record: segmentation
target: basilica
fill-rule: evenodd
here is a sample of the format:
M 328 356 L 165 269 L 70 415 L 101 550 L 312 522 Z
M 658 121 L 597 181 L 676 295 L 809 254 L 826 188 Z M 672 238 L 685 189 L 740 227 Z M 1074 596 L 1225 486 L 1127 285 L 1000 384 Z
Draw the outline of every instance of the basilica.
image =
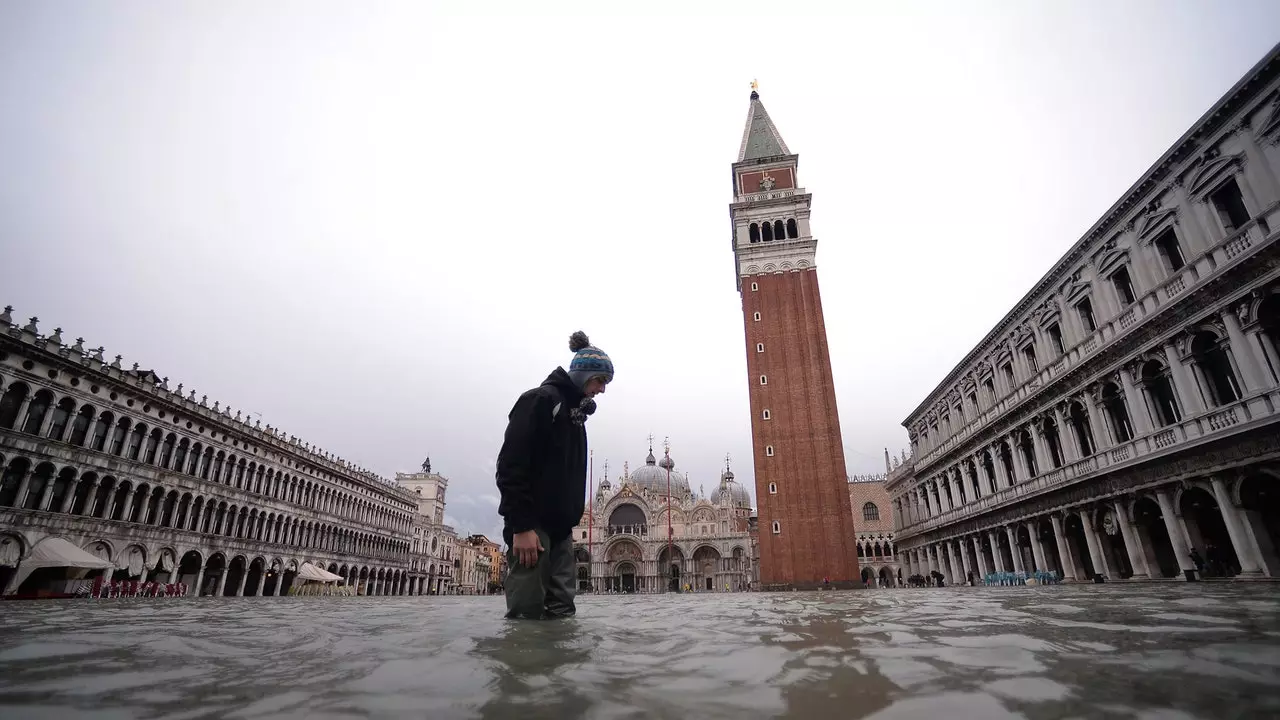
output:
M 711 493 L 693 492 L 686 476 L 677 470 L 668 450 L 659 461 L 651 448 L 643 466 L 632 472 L 626 464 L 621 476 L 611 483 L 607 470 L 573 535 L 577 562 L 578 590 L 584 592 L 740 591 L 754 588 L 758 554 L 749 494 L 736 480 L 727 463 L 717 488 Z

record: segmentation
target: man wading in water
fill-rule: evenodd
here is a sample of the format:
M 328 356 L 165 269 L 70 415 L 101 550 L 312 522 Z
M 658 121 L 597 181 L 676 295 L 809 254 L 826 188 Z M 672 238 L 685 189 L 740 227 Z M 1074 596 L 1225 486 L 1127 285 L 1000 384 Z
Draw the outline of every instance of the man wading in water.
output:
M 508 571 L 504 583 L 509 618 L 542 619 L 575 615 L 572 530 L 582 517 L 586 492 L 587 446 L 585 422 L 596 409 L 594 396 L 603 392 L 615 373 L 613 365 L 606 353 L 590 345 L 587 335 L 579 330 L 570 336 L 570 350 L 575 352 L 568 371 L 558 367 L 537 387 L 522 394 L 509 413 L 509 422 L 497 461 L 496 482 L 501 494 L 499 513 L 504 519 L 503 537 L 508 547 Z

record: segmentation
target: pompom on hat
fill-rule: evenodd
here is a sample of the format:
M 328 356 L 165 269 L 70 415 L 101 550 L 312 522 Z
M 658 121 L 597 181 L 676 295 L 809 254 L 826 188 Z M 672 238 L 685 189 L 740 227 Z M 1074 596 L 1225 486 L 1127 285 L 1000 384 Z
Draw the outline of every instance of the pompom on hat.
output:
M 588 336 L 582 331 L 577 331 L 570 336 L 569 347 L 575 354 L 568 368 L 568 374 L 578 387 L 584 387 L 589 380 L 596 377 L 603 377 L 606 382 L 611 382 L 614 376 L 614 366 L 608 355 L 603 351 L 591 345 Z

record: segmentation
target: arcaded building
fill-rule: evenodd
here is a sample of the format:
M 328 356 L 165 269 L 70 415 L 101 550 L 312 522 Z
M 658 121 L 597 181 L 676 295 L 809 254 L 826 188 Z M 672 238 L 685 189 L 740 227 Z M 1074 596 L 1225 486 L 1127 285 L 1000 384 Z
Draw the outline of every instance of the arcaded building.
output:
M 151 371 L 108 359 L 103 348 L 86 348 L 82 338 L 69 344 L 59 329 L 41 334 L 37 319 L 16 323 L 7 307 L 0 316 L 0 585 L 6 593 L 46 588 L 58 579 L 38 570 L 19 585 L 17 569 L 46 539 L 59 538 L 112 564 L 115 579 L 186 583 L 193 595 L 282 595 L 306 562 L 341 576 L 362 594 L 403 594 L 422 591 L 427 574 L 410 568 L 410 555 L 416 496 L 342 458 L 198 394 Z
M 1197 121 L 1059 260 L 905 420 L 914 457 L 889 479 L 900 554 L 913 573 L 938 569 L 953 583 L 975 572 L 1053 570 L 1069 579 L 1184 578 L 1190 571 L 1211 577 L 1280 577 L 1280 215 L 1280 50 L 1278 46 Z
M 611 481 L 606 471 L 579 525 L 573 529 L 579 591 L 664 592 L 687 587 L 696 591 L 741 591 L 755 588 L 754 539 L 750 531 L 751 496 L 726 465 L 718 486 L 711 493 L 695 492 L 667 452 L 659 461 L 651 449 L 642 466 L 631 472 L 627 463 L 621 476 Z
M 898 583 L 900 566 L 896 549 L 892 498 L 886 489 L 887 474 L 850 476 L 847 486 L 850 504 L 857 526 L 856 541 L 857 554 L 861 568 L 861 580 L 866 587 L 895 587 Z
M 798 155 L 790 152 L 754 89 L 736 163 L 732 164 L 733 200 L 730 209 L 735 285 L 742 300 L 758 517 L 761 589 L 815 588 L 828 581 L 835 587 L 861 586 L 852 516 L 847 503 L 845 460 L 816 265 L 816 241 L 810 226 L 812 196 L 798 182 Z

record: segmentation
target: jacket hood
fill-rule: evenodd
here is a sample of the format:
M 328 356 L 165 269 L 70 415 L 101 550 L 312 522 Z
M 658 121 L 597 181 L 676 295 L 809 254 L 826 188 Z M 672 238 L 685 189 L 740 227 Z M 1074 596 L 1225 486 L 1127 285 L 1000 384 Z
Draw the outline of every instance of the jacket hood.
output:
M 583 390 L 572 379 L 568 373 L 563 367 L 557 367 L 556 370 L 552 371 L 541 385 L 550 385 L 556 387 L 561 393 L 565 400 L 571 403 L 577 403 L 584 395 Z

